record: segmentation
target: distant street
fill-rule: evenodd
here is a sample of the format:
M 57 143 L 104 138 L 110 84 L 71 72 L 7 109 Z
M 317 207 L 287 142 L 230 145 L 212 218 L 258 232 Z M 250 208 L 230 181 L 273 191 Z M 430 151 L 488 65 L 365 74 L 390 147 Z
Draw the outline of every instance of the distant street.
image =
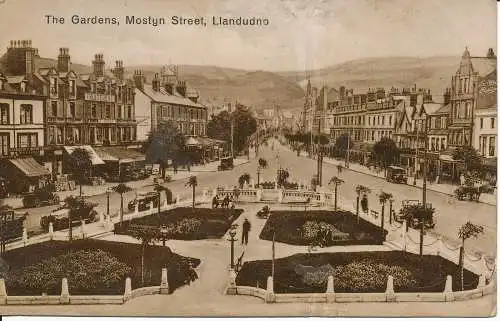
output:
M 434 231 L 452 239 L 457 239 L 458 228 L 467 221 L 482 225 L 485 229 L 485 233 L 477 238 L 468 240 L 466 245 L 468 249 L 473 249 L 490 254 L 496 252 L 496 210 L 495 206 L 476 202 L 458 201 L 452 196 L 428 190 L 427 199 L 436 209 L 437 224 Z M 346 182 L 339 189 L 339 197 L 354 204 L 356 196 L 355 189 L 356 185 L 362 184 L 371 188 L 372 192 L 369 196 L 369 207 L 380 211 L 377 195 L 381 190 L 393 194 L 395 201 L 395 210 L 398 211 L 401 205 L 401 201 L 407 199 L 422 199 L 422 190 L 413 186 L 389 183 L 383 179 L 359 173 L 344 169 L 340 175 L 334 165 L 323 163 L 323 185 L 324 187 L 332 176 L 340 176 Z M 276 142 L 274 151 L 271 142 L 268 147 L 260 147 L 260 156 L 268 161 L 269 167 L 261 172 L 261 181 L 274 181 L 276 174 L 277 166 L 288 169 L 290 173 L 289 181 L 310 183 L 310 179 L 316 172 L 316 160 L 298 156 Z M 238 177 L 244 173 L 249 173 L 254 181 L 257 182 L 257 159 L 252 159 L 249 163 L 243 164 L 230 171 L 192 173 L 198 177 L 197 195 L 201 195 L 204 187 L 210 189 L 225 185 L 231 187 L 237 184 Z M 28 210 L 30 214 L 27 222 L 30 230 L 39 228 L 40 217 L 48 214 L 53 207 L 44 207 Z M 187 179 L 163 184 L 172 190 L 174 195 L 180 195 L 183 199 L 191 197 L 191 188 L 185 186 Z M 90 201 L 99 203 L 98 211 L 106 212 L 106 194 L 88 197 Z M 120 196 L 115 193 L 110 193 L 110 207 L 112 213 L 118 213 L 120 205 Z M 124 203 L 125 211 L 129 201 L 135 197 L 135 191 L 124 194 Z M 141 192 L 152 190 L 152 186 L 141 188 Z M 84 186 L 84 191 L 90 188 L 89 186 Z

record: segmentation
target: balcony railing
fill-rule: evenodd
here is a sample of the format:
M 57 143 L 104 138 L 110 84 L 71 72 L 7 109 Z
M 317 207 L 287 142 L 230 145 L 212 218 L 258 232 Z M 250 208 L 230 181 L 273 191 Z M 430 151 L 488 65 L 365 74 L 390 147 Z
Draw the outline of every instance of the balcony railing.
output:
M 11 154 L 15 154 L 19 156 L 38 155 L 40 155 L 43 150 L 43 147 L 41 146 L 33 146 L 29 147 L 20 147 L 10 148 L 9 150 Z
M 116 96 L 107 94 L 89 93 L 85 93 L 85 100 L 91 101 L 110 102 L 115 102 L 115 97 Z

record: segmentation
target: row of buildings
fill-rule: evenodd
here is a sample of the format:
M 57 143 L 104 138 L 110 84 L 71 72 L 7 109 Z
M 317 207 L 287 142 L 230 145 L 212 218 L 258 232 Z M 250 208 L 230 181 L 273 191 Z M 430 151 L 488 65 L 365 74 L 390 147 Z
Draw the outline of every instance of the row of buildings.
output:
M 72 68 L 71 57 L 68 48 L 60 48 L 56 63 L 52 63 L 39 56 L 38 49 L 32 46 L 31 40 L 16 40 L 11 42 L 0 62 L 0 176 L 14 172 L 19 174 L 17 179 L 25 183 L 30 190 L 45 182 L 38 177 L 45 176 L 53 179 L 64 172 L 64 157 L 79 145 L 91 152 L 93 165 L 114 165 L 120 173 L 120 164 L 144 161 L 144 156 L 135 150 L 159 124 L 165 121 L 173 121 L 185 135 L 193 137 L 195 144 L 205 136 L 208 116 L 207 108 L 198 102 L 199 93 L 187 87 L 186 83 L 179 78 L 177 68 L 170 66 L 162 68 L 148 83 L 141 70 L 136 70 L 131 78 L 127 78 L 123 62 L 119 60 L 115 62 L 114 68 L 108 69 L 102 53 L 95 54 L 90 73 L 77 73 Z M 211 144 L 205 138 L 204 143 Z
M 418 170 L 419 164 L 415 159 L 422 159 L 425 140 L 427 136 L 428 155 L 432 171 L 444 178 L 455 179 L 461 163 L 451 157 L 453 150 L 461 145 L 471 145 L 483 156 L 484 164 L 491 167 L 492 171 L 496 171 L 497 144 L 496 58 L 491 48 L 485 57 L 472 57 L 467 47 L 458 65 L 457 70 L 451 77 L 450 85 L 443 94 L 443 100 L 438 102 L 433 99 L 430 90 L 416 87 L 399 89 L 393 88 L 387 91 L 383 88 L 374 88 L 365 93 L 355 93 L 353 89 L 323 87 L 319 89 L 314 87 L 308 82 L 302 119 L 302 130 L 328 134 L 333 142 L 341 135 L 348 134 L 352 141 L 351 151 L 364 162 L 368 156 L 374 143 L 384 137 L 392 138 L 402 151 L 401 164 Z

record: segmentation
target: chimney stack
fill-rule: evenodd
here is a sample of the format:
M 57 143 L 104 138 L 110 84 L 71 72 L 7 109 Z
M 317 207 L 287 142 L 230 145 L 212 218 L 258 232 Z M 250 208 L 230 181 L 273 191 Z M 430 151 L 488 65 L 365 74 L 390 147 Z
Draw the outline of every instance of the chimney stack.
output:
M 154 77 L 152 81 L 152 86 L 153 90 L 157 92 L 160 91 L 160 80 L 158 76 L 158 73 L 156 73 L 155 72 Z
M 105 64 L 102 53 L 97 53 L 99 54 L 95 54 L 94 59 L 92 62 L 93 68 L 93 74 L 98 77 L 100 77 L 104 76 Z
M 185 81 L 179 81 L 177 85 L 177 91 L 182 97 L 186 97 L 186 85 Z
M 123 62 L 122 60 L 119 60 L 115 61 L 115 68 L 113 69 L 113 73 L 116 78 L 120 80 L 123 80 L 124 78 L 124 71 Z
M 135 69 L 133 78 L 135 86 L 135 87 L 141 90 L 143 90 L 144 81 L 144 77 L 141 70 L 136 70 Z
M 70 61 L 69 48 L 59 48 L 59 53 L 58 57 L 57 70 L 60 71 L 65 72 L 69 72 L 71 68 L 70 67 L 71 63 Z

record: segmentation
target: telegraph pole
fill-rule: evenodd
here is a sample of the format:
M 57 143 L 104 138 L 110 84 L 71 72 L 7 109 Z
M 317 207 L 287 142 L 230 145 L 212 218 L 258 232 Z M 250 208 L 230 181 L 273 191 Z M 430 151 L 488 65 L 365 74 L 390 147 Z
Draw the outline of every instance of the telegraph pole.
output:
M 416 185 L 418 166 L 418 158 L 419 140 L 419 130 L 417 125 L 416 131 L 417 129 L 416 138 L 416 145 L 415 158 L 414 171 L 415 169 L 413 185 L 415 186 Z
M 234 157 L 234 119 L 235 118 L 231 117 L 231 157 L 235 158 Z

